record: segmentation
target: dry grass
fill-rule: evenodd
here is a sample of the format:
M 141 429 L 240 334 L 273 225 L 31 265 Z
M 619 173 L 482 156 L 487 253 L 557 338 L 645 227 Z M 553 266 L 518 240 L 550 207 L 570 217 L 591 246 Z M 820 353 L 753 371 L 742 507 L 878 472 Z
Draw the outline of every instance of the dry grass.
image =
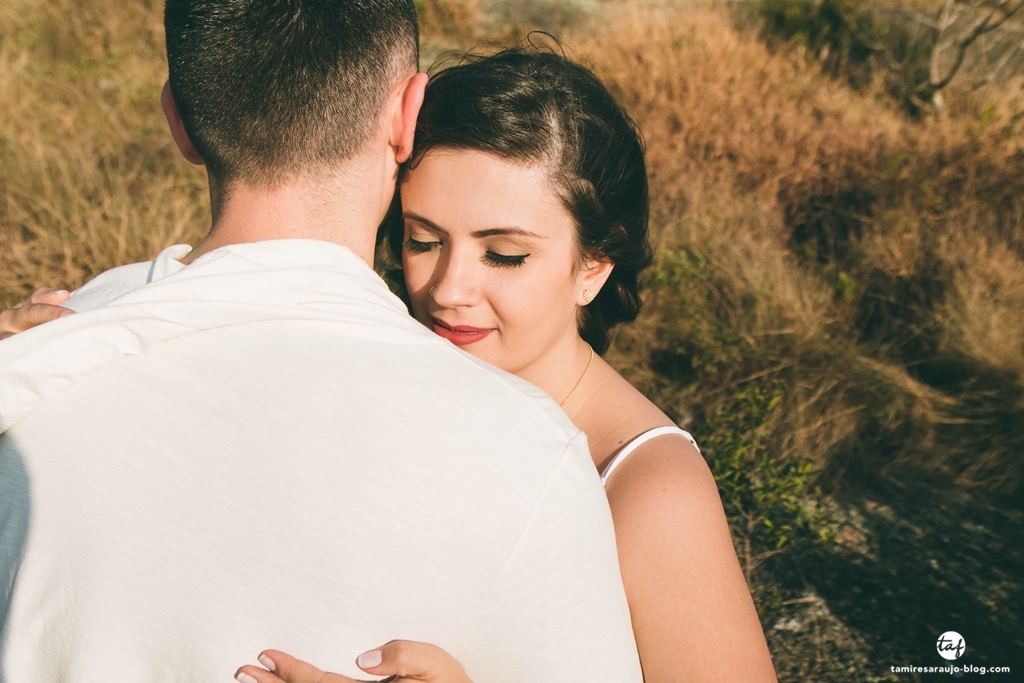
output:
M 785 387 L 784 409 L 773 411 L 769 449 L 778 459 L 813 455 L 831 484 L 864 478 L 895 463 L 1011 499 L 1019 506 L 1024 477 L 1024 109 L 1019 83 L 979 93 L 949 93 L 942 117 L 907 119 L 877 86 L 858 93 L 824 76 L 796 50 L 771 51 L 722 11 L 705 5 L 679 9 L 608 2 L 596 8 L 593 22 L 559 13 L 568 52 L 593 66 L 639 122 L 647 139 L 653 203 L 652 228 L 658 255 L 641 320 L 617 333 L 610 359 L 661 405 L 698 434 L 752 382 Z M 204 172 L 183 162 L 166 133 L 157 97 L 165 76 L 160 3 L 155 0 L 110 8 L 92 0 L 9 0 L 0 9 L 0 302 L 11 304 L 39 283 L 75 287 L 106 268 L 151 257 L 167 244 L 196 241 L 209 227 Z M 426 0 L 421 8 L 426 62 L 444 49 L 523 36 L 540 4 L 527 2 L 515 28 L 475 0 Z M 782 672 L 797 680 L 816 669 L 784 631 L 770 633 Z M 825 618 L 805 617 L 842 649 L 862 636 L 828 626 Z M 847 658 L 867 667 L 862 644 Z
M 417 0 L 416 5 L 418 12 L 421 36 L 421 68 L 427 70 L 438 56 L 450 50 L 460 50 L 463 46 L 475 44 L 484 34 L 485 14 L 478 0 Z
M 75 287 L 103 270 L 121 263 L 150 258 L 165 245 L 197 239 L 208 227 L 204 174 L 181 160 L 167 135 L 157 99 L 166 73 L 163 57 L 162 7 L 157 3 L 131 5 L 110 13 L 99 4 L 16 0 L 0 8 L 0 186 L 0 302 L 10 303 L 30 289 L 32 283 L 51 283 Z
M 1024 150 L 1021 96 L 952 95 L 947 113 L 935 119 L 908 120 L 876 89 L 860 94 L 824 77 L 797 51 L 773 52 L 715 7 L 669 8 L 608 3 L 561 35 L 570 53 L 591 64 L 641 124 L 648 142 L 653 204 L 653 237 L 662 259 L 660 274 L 675 268 L 676 283 L 653 286 L 644 319 L 620 333 L 613 357 L 623 370 L 683 421 L 711 414 L 749 377 L 781 378 L 789 388 L 774 446 L 780 455 L 804 453 L 864 470 L 899 458 L 995 491 L 1018 493 L 1024 476 L 1021 429 L 1013 422 L 1024 414 Z M 165 75 L 160 4 L 152 0 L 108 13 L 96 3 L 65 0 L 13 0 L 0 9 L 0 185 L 0 303 L 11 303 L 40 282 L 75 287 L 98 272 L 120 263 L 149 258 L 167 244 L 198 239 L 209 223 L 203 172 L 182 161 L 168 138 L 156 99 Z M 426 51 L 479 42 L 487 32 L 507 40 L 530 26 L 494 26 L 494 13 L 473 0 L 432 0 L 421 7 Z M 657 359 L 688 363 L 690 374 L 669 373 Z M 701 263 L 680 269 L 679 255 Z
M 776 440 L 779 453 L 814 453 L 823 465 L 837 455 L 857 454 L 860 467 L 877 467 L 897 459 L 957 477 L 959 481 L 1013 495 L 1021 490 L 1024 436 L 1016 420 L 1024 415 L 1024 327 L 1021 280 L 1024 275 L 1024 145 L 1021 100 L 1010 93 L 988 102 L 962 93 L 952 114 L 921 121 L 907 118 L 877 89 L 858 94 L 824 77 L 797 52 L 773 53 L 715 9 L 639 13 L 628 9 L 568 42 L 577 54 L 589 60 L 641 124 L 649 145 L 655 240 L 664 259 L 677 249 L 704 259 L 706 272 L 656 289 L 643 323 L 620 334 L 618 363 L 683 418 L 711 414 L 734 386 L 752 376 L 776 376 L 787 382 L 787 410 Z M 693 366 L 694 338 L 715 330 L 736 336 L 742 351 L 726 373 L 696 371 L 676 382 L 644 361 L 683 342 L 683 360 Z

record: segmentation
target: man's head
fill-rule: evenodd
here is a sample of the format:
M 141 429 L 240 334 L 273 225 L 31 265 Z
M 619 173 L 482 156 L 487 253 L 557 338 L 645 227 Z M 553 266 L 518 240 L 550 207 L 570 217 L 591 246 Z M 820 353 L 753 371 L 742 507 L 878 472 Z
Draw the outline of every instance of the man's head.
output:
M 187 136 L 214 178 L 223 183 L 239 182 L 254 186 L 268 186 L 297 177 L 328 174 L 361 151 L 379 129 L 389 95 L 400 80 L 416 72 L 418 61 L 418 38 L 416 12 L 412 0 L 167 0 L 165 19 L 170 89 Z

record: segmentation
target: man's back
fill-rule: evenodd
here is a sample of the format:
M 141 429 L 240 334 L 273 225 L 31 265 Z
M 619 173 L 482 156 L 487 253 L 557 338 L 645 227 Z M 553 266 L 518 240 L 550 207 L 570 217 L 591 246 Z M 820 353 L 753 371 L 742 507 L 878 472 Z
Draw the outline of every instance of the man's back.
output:
M 552 403 L 529 395 L 536 390 L 481 365 L 410 321 L 407 325 L 369 269 L 352 265 L 347 255 L 317 295 L 329 305 L 289 309 L 284 300 L 272 302 L 275 312 L 228 325 L 200 324 L 190 333 L 166 335 L 143 352 L 87 368 L 18 422 L 0 441 L 0 477 L 25 469 L 30 526 L 4 636 L 3 671 L 7 681 L 223 680 L 263 648 L 281 648 L 324 668 L 354 675 L 353 656 L 396 637 L 432 642 L 456 654 L 477 681 L 640 680 L 617 568 L 609 514 L 583 438 Z M 232 248 L 259 269 L 278 259 L 256 245 Z M 148 302 L 145 287 L 131 300 L 166 325 L 160 302 Z M 291 267 L 301 266 L 310 244 L 292 243 Z M 194 286 L 187 268 L 173 286 Z M 259 304 L 249 291 L 239 305 Z M 93 312 L 78 322 L 84 336 Z

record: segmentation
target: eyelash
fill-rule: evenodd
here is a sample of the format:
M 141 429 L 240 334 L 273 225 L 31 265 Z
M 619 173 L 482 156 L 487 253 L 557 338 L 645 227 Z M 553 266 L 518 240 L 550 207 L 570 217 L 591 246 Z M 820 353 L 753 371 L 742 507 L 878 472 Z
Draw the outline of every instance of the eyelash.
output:
M 436 241 L 430 242 L 424 242 L 410 238 L 403 242 L 401 246 L 406 249 L 415 253 L 426 253 L 432 250 L 435 246 L 439 246 L 441 243 Z
M 524 265 L 526 258 L 531 254 L 513 255 L 504 255 L 488 250 L 485 253 L 484 260 L 493 266 L 504 268 L 515 268 Z M 402 243 L 402 247 L 414 253 L 426 253 L 441 245 L 441 241 L 435 241 L 425 242 L 410 238 Z
M 485 254 L 485 260 L 497 267 L 506 267 L 515 268 L 524 265 L 525 261 L 529 254 L 517 255 L 504 255 L 488 250 Z

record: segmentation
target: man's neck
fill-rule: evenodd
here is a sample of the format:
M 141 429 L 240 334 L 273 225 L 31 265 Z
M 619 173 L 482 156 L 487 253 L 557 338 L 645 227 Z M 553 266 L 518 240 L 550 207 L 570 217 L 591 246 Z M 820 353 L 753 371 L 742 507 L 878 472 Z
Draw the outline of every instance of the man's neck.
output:
M 283 183 L 271 188 L 255 187 L 238 183 L 232 184 L 221 197 L 213 196 L 217 209 L 211 231 L 183 261 L 186 265 L 206 253 L 228 245 L 280 239 L 309 239 L 327 241 L 347 247 L 372 267 L 376 233 L 390 199 L 383 188 L 374 188 L 372 182 L 355 183 L 351 176 L 339 176 L 334 180 L 313 182 L 299 181 Z M 216 185 L 212 184 L 213 194 L 217 193 Z

